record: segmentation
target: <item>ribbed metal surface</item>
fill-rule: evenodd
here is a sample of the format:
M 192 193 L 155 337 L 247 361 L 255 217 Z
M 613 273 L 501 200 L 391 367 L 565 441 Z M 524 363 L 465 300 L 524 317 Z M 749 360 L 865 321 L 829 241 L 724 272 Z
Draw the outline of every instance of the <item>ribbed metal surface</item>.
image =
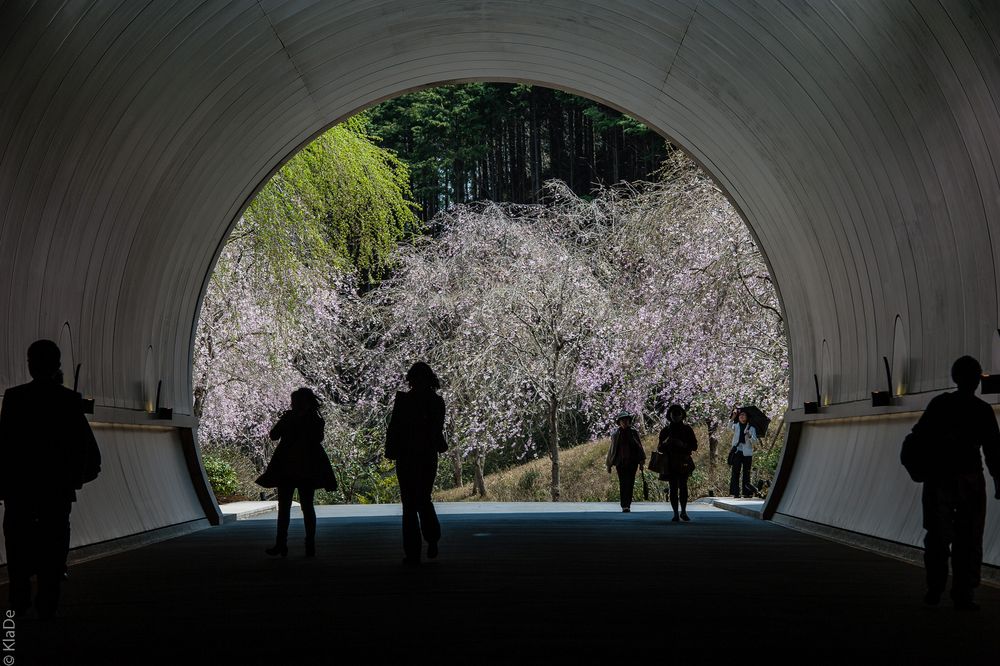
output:
M 0 13 L 0 386 L 24 380 L 23 349 L 39 335 L 57 339 L 68 322 L 75 360 L 84 364 L 81 388 L 106 406 L 142 409 L 145 372 L 164 380 L 163 405 L 190 412 L 190 347 L 200 294 L 218 248 L 245 203 L 271 172 L 317 132 L 361 108 L 407 90 L 446 81 L 513 80 L 536 82 L 582 93 L 631 112 L 669 135 L 705 165 L 728 191 L 767 253 L 787 314 L 793 362 L 793 405 L 813 397 L 813 374 L 823 374 L 824 398 L 836 403 L 864 398 L 883 383 L 881 357 L 892 357 L 894 333 L 908 342 L 907 390 L 917 392 L 947 387 L 949 363 L 965 352 L 997 364 L 997 262 L 1000 213 L 997 161 L 1000 144 L 1000 8 L 985 1 L 831 0 L 549 1 L 479 0 L 123 2 L 63 3 L 7 0 Z
M 923 547 L 921 485 L 913 482 L 899 463 L 899 450 L 901 442 L 917 420 L 913 414 L 876 419 L 850 419 L 827 424 L 817 423 L 804 425 L 794 470 L 777 509 L 779 513 L 912 546 Z M 984 561 L 1000 567 L 1000 502 L 989 499 L 984 544 Z M 987 482 L 988 496 L 992 498 L 993 484 Z
M 78 492 L 78 501 L 74 506 L 72 516 L 71 547 L 101 542 L 193 520 L 204 519 L 206 514 L 194 491 L 185 461 L 181 442 L 176 430 L 167 428 L 143 428 L 115 425 L 95 427 L 95 431 L 102 453 L 102 472 L 98 479 Z M 5 547 L 0 539 L 0 565 L 6 562 Z M 4 511 L 0 506 L 0 521 Z

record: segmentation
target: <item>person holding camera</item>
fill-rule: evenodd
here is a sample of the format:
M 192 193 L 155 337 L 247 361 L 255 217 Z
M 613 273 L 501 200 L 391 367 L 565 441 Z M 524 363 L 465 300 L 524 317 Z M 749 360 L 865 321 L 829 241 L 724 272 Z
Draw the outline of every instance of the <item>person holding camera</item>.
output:
M 32 343 L 27 350 L 28 371 L 32 379 L 29 383 L 7 388 L 0 409 L 0 498 L 4 505 L 3 526 L 7 559 L 9 610 L 21 618 L 34 603 L 39 619 L 52 619 L 56 613 L 70 545 L 70 515 L 77 498 L 76 491 L 97 478 L 101 469 L 101 454 L 96 439 L 83 411 L 80 394 L 61 385 L 61 351 L 55 342 L 43 338 Z M 32 575 L 37 575 L 37 592 L 32 600 Z
M 688 498 L 688 480 L 694 468 L 692 454 L 697 448 L 697 439 L 693 429 L 684 422 L 686 411 L 680 404 L 672 404 L 667 411 L 667 423 L 659 434 L 657 450 L 666 456 L 666 469 L 660 475 L 660 480 L 668 482 L 670 503 L 673 510 L 672 523 L 681 520 L 686 522 L 690 520 L 686 510 Z
M 730 495 L 734 498 L 740 498 L 742 489 L 742 497 L 752 498 L 756 492 L 750 482 L 750 477 L 754 445 L 759 441 L 756 429 L 749 423 L 746 411 L 739 410 L 736 415 L 736 420 L 732 426 L 733 434 L 728 462 L 732 467 L 730 483 Z M 742 473 L 742 488 L 740 484 L 741 471 Z
M 300 507 L 304 519 L 305 535 L 305 553 L 307 557 L 315 556 L 316 517 L 314 505 L 315 488 L 336 491 L 337 484 L 330 460 L 322 445 L 325 423 L 319 413 L 319 400 L 310 388 L 300 388 L 291 393 L 291 409 L 283 413 L 270 432 L 270 438 L 279 442 L 265 471 L 255 482 L 262 487 L 276 487 L 278 492 L 277 532 L 275 545 L 265 550 L 268 555 L 286 557 L 288 552 L 287 539 L 293 495 L 298 488 Z

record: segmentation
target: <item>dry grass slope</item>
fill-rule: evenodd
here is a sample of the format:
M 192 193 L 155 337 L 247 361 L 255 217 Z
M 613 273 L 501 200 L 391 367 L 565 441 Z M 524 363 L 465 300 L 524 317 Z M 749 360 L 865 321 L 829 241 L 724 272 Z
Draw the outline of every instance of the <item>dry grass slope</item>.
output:
M 607 473 L 604 463 L 609 444 L 609 439 L 603 439 L 560 450 L 561 472 L 561 500 L 573 502 L 604 501 L 619 501 L 618 475 Z M 551 461 L 546 457 L 486 477 L 487 498 L 471 495 L 472 484 L 437 492 L 434 498 L 438 501 L 478 501 L 484 499 L 491 501 L 546 501 L 550 500 Z M 730 468 L 721 460 L 715 465 L 710 465 L 707 432 L 702 426 L 696 429 L 700 448 L 695 454 L 696 469 L 689 484 L 691 499 L 711 495 L 724 495 L 728 490 Z M 664 499 L 664 483 L 657 480 L 656 474 L 646 472 L 651 500 L 660 501 Z M 656 444 L 656 436 L 643 437 L 643 444 L 648 456 Z M 728 449 L 728 441 L 720 443 L 718 455 L 723 458 Z M 642 499 L 641 481 L 637 479 L 635 491 L 636 500 Z

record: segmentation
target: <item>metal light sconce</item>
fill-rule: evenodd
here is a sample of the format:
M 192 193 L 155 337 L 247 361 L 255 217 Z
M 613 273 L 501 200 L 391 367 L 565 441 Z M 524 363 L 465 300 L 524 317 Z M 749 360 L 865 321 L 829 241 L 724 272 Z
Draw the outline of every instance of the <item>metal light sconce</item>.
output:
M 995 375 L 983 374 L 981 380 L 981 394 L 1000 394 L 1000 375 Z
M 887 390 L 881 391 L 872 391 L 872 407 L 886 407 L 892 405 L 892 387 L 891 370 L 888 358 L 884 355 L 883 358 L 887 381 Z
M 816 402 L 805 402 L 803 406 L 805 414 L 818 414 L 820 409 L 821 400 L 818 377 L 815 373 L 814 376 L 814 380 L 816 395 Z
M 85 414 L 94 414 L 95 406 L 95 400 L 92 398 L 85 398 L 81 397 L 80 401 L 82 409 Z M 78 389 L 80 373 L 82 365 L 82 363 L 78 363 L 75 368 L 74 373 L 73 391 L 79 393 Z
M 172 420 L 172 408 L 160 407 L 160 399 L 162 384 L 162 380 L 159 380 L 157 384 L 156 399 L 154 410 L 152 413 L 153 418 L 161 420 Z
M 981 378 L 981 394 L 1000 394 L 1000 375 L 992 375 L 984 373 Z M 1000 327 L 997 330 L 998 335 L 1000 335 Z

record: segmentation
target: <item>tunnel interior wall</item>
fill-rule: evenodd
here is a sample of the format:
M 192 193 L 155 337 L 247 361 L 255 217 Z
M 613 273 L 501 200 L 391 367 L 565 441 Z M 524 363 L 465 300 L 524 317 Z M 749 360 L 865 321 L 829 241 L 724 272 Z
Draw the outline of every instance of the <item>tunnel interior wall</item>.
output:
M 863 413 L 871 391 L 886 386 L 882 358 L 890 359 L 912 395 L 948 389 L 950 363 L 961 354 L 977 355 L 988 370 L 999 371 L 998 269 L 1000 220 L 1000 3 L 985 0 L 777 2 L 758 0 L 599 1 L 443 0 L 260 0 L 161 1 L 153 2 L 0 2 L 0 388 L 24 381 L 24 349 L 37 337 L 59 340 L 65 356 L 82 365 L 80 390 L 127 421 L 148 411 L 152 386 L 162 385 L 161 405 L 189 418 L 192 410 L 192 348 L 199 303 L 218 250 L 254 193 L 281 164 L 326 127 L 378 101 L 421 87 L 460 81 L 515 81 L 541 84 L 582 94 L 630 113 L 664 133 L 701 163 L 731 198 L 765 253 L 782 303 L 791 348 L 791 410 L 814 398 L 814 375 L 821 381 L 824 407 L 854 404 Z M 857 453 L 826 458 L 820 426 L 808 426 L 802 461 L 791 469 L 787 510 L 875 533 L 908 537 L 907 517 L 878 506 L 879 518 L 850 505 L 884 499 L 884 480 L 868 477 L 867 464 L 890 465 L 900 432 L 867 420 L 836 426 Z M 114 485 L 79 536 L 98 540 L 189 516 L 191 489 L 173 481 L 161 488 L 150 476 L 178 469 L 137 444 L 122 445 L 123 472 L 102 482 Z M 168 494 L 182 509 L 176 515 L 147 499 L 146 485 Z M 854 490 L 808 498 L 809 484 L 845 483 Z M 82 521 L 90 501 L 83 496 L 75 511 Z M 914 488 L 892 485 L 904 498 Z
M 794 468 L 777 508 L 777 513 L 812 522 L 919 548 L 923 546 L 921 495 L 922 485 L 912 481 L 898 460 L 901 443 L 920 416 L 912 413 L 876 418 L 858 418 L 804 424 L 797 447 Z M 1000 567 L 1000 502 L 993 500 L 993 485 L 987 476 L 987 519 L 983 548 L 985 563 Z
M 144 427 L 98 423 L 92 426 L 102 454 L 102 470 L 98 478 L 77 492 L 78 497 L 71 514 L 71 548 L 101 543 L 170 526 L 206 518 L 206 512 L 194 489 L 185 457 L 183 441 L 179 429 L 163 427 Z M 0 539 L 0 564 L 6 563 L 6 551 Z M 0 521 L 4 512 L 0 506 Z

